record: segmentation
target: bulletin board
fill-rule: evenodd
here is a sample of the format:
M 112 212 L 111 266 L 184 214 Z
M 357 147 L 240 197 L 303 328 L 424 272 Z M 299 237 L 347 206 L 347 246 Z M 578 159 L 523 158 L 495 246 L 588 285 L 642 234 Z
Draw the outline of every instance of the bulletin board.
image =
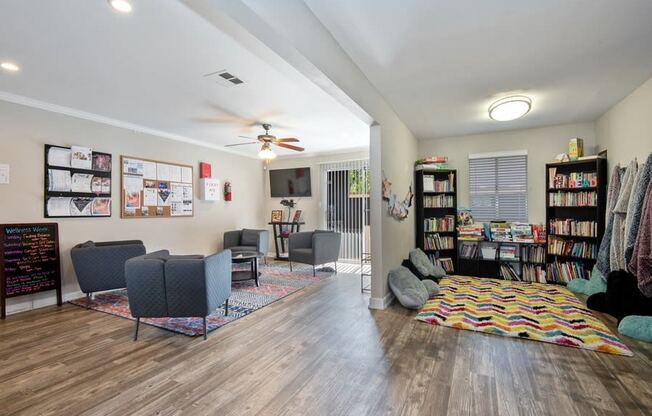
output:
M 127 156 L 121 156 L 121 218 L 153 218 L 190 217 L 194 216 L 194 191 L 193 182 L 194 174 L 192 166 Z
M 44 187 L 44 218 L 89 217 L 111 217 L 111 181 L 112 157 L 110 153 L 96 152 L 89 148 L 77 146 L 65 147 L 45 144 Z

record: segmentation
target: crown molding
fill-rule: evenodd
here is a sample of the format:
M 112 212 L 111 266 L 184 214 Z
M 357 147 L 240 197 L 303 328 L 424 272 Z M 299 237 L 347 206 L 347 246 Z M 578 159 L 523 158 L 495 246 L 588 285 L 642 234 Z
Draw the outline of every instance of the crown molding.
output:
M 163 131 L 132 123 L 123 121 L 76 109 L 46 102 L 15 94 L 9 93 L 4 91 L 0 91 L 0 100 L 11 103 L 77 118 L 145 134 L 212 149 L 222 152 L 253 159 L 260 159 L 255 155 L 247 154 L 228 148 L 196 139 Z

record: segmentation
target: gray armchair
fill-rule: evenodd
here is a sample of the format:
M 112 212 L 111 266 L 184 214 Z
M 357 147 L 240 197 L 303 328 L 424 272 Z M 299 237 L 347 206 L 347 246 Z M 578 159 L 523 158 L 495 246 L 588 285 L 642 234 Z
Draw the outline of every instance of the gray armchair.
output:
M 229 249 L 235 253 L 248 251 L 249 252 L 257 252 L 262 254 L 265 262 L 268 251 L 268 231 L 266 230 L 243 229 L 243 230 L 228 231 L 224 233 L 224 249 Z
M 85 293 L 88 305 L 93 292 L 126 288 L 125 273 L 125 263 L 128 259 L 145 254 L 146 250 L 141 240 L 129 240 L 129 241 L 95 242 L 90 241 L 74 246 L 71 250 L 71 257 L 74 270 L 78 280 L 81 291 Z
M 126 262 L 125 269 L 129 304 L 132 316 L 136 318 L 135 341 L 138 337 L 138 331 L 141 318 L 152 317 L 203 317 L 204 340 L 207 338 L 207 324 L 206 317 L 225 303 L 225 314 L 228 315 L 228 299 L 231 293 L 231 250 L 226 250 L 206 257 L 200 256 L 172 256 L 166 251 L 154 253 L 133 258 Z
M 341 240 L 341 233 L 317 230 L 313 232 L 301 232 L 290 234 L 289 239 L 289 251 L 288 256 L 290 263 L 290 269 L 292 272 L 292 263 L 294 262 L 313 265 L 313 277 L 315 274 L 315 266 L 327 263 L 334 262 L 337 273 L 337 262 L 339 255 Z

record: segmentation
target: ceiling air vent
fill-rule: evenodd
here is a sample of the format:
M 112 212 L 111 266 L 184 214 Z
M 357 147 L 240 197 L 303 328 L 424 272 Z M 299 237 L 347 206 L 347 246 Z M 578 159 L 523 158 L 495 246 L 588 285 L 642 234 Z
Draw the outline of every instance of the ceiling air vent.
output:
M 244 81 L 230 73 L 224 70 L 220 70 L 215 72 L 204 75 L 204 78 L 223 86 L 229 86 L 231 87 L 235 85 L 239 85 L 244 84 Z

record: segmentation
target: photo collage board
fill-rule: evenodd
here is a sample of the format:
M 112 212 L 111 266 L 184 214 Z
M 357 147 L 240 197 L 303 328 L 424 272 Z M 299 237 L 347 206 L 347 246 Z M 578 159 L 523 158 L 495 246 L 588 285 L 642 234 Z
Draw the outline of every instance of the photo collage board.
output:
M 97 152 L 88 147 L 78 146 L 65 147 L 45 144 L 44 193 L 44 218 L 86 217 L 111 217 L 112 154 Z
M 193 216 L 194 197 L 193 180 L 193 166 L 145 159 L 127 156 L 121 156 L 121 218 L 149 218 L 186 217 Z

